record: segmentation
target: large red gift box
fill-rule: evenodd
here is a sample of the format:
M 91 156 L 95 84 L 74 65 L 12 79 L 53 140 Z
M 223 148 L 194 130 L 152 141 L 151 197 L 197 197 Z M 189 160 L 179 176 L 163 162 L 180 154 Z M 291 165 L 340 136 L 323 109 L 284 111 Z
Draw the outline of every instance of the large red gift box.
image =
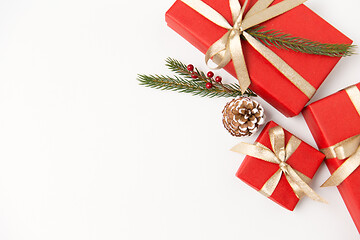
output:
M 279 169 L 279 165 L 267 162 L 250 156 L 246 156 L 236 174 L 236 176 L 259 192 L 262 187 L 275 172 Z M 311 179 L 312 179 L 318 169 L 323 161 L 325 156 L 320 152 L 304 142 L 302 142 L 297 149 L 286 162 L 294 169 L 302 173 Z M 295 194 L 289 183 L 283 174 L 280 181 L 273 194 L 269 198 L 285 208 L 292 211 L 296 206 L 299 200 L 299 199 Z M 256 141 L 271 149 L 272 149 L 269 135 L 269 129 L 278 126 L 275 122 L 271 121 L 264 127 L 262 132 L 259 136 Z M 285 144 L 287 144 L 292 134 L 285 130 Z
M 252 83 L 250 88 L 265 100 L 286 116 L 290 117 L 298 115 L 309 100 L 306 96 L 275 68 L 261 55 L 245 41 L 242 41 L 244 55 L 249 73 Z M 260 25 L 267 27 L 263 30 L 269 29 L 278 30 L 296 37 L 300 37 L 324 43 L 336 43 L 351 44 L 352 41 L 304 5 L 301 5 Z M 166 20 L 168 25 L 203 53 L 205 53 L 211 45 L 223 36 L 227 30 L 220 27 L 213 23 L 179 0 L 177 0 L 166 14 Z M 268 47 L 275 53 L 285 61 L 314 87 L 318 89 L 322 83 L 341 58 L 335 57 L 321 56 L 295 52 L 291 50 L 279 49 L 275 47 Z M 226 18 L 229 23 L 232 23 L 231 13 L 228 0 L 201 0 L 217 11 Z M 225 68 L 231 75 L 236 76 L 232 61 Z M 247 9 L 254 5 L 257 0 L 250 0 Z M 283 0 L 275 0 L 273 4 L 281 2 Z M 244 0 L 239 0 L 242 5 Z
M 311 104 L 303 110 L 303 115 L 320 150 L 321 149 L 327 148 L 356 135 L 360 133 L 360 117 L 349 97 L 345 90 L 343 90 Z M 360 233 L 360 167 L 343 182 L 337 187 Z M 344 160 L 335 159 L 328 159 L 325 161 L 331 173 L 332 173 L 344 163 Z M 356 85 L 360 90 L 360 82 Z

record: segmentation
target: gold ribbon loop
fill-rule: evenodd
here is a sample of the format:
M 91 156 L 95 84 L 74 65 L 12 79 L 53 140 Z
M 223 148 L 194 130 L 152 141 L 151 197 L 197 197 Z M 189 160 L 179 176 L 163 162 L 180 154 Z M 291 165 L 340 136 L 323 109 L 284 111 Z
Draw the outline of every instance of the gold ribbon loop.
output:
M 240 22 L 242 20 L 242 16 L 244 8 L 241 8 L 241 6 L 238 0 L 229 0 L 230 9 L 232 9 L 232 16 L 233 20 L 234 26 L 235 29 L 235 24 Z M 245 4 L 243 5 L 246 6 L 248 1 L 249 0 L 246 0 Z
M 244 143 L 240 143 L 230 150 L 247 155 L 272 163 L 279 165 L 279 170 L 274 173 L 266 182 L 260 190 L 261 193 L 268 197 L 272 195 L 279 183 L 283 173 L 297 197 L 300 198 L 304 195 L 306 195 L 313 200 L 325 203 L 327 202 L 323 199 L 312 189 L 307 184 L 311 179 L 293 168 L 286 162 L 299 146 L 302 141 L 293 136 L 290 139 L 285 148 L 285 134 L 283 128 L 277 126 L 269 130 L 269 134 L 272 150 L 268 148 L 260 143 L 252 144 Z
M 259 143 L 256 143 L 255 145 L 242 142 L 232 148 L 231 151 L 232 151 L 244 154 L 244 155 L 248 155 L 253 157 L 258 158 L 271 163 L 280 164 L 280 161 L 272 151 L 263 145 Z
M 217 56 L 217 64 L 219 64 L 215 67 L 210 67 L 213 69 L 220 69 L 226 66 L 231 60 L 231 53 L 229 48 L 227 47 L 229 43 L 229 41 L 228 41 L 230 37 L 232 32 L 230 31 L 225 34 L 225 35 L 212 45 L 206 53 L 205 57 L 205 61 L 208 66 L 208 64 L 209 60 L 213 57 Z
M 328 148 L 323 149 L 319 150 L 324 153 L 327 159 L 331 159 L 336 158 L 340 160 L 345 160 L 343 164 L 337 169 L 321 187 L 338 186 L 347 178 L 358 168 L 360 167 L 360 134 L 358 134 L 332 146 Z M 354 106 L 360 117 L 360 93 L 359 89 L 355 86 L 351 86 L 345 90 Z
M 275 154 L 282 163 L 285 163 L 286 161 L 285 150 L 285 135 L 283 129 L 280 127 L 274 127 L 269 130 L 269 135 L 272 148 Z
M 338 186 L 355 171 L 360 165 L 360 145 L 356 152 L 342 164 L 321 187 Z
M 249 10 L 245 17 L 243 17 L 245 9 L 248 3 L 248 0 L 245 1 L 244 6 L 241 6 L 238 0 L 229 0 L 229 3 L 232 15 L 233 25 L 230 25 L 224 17 L 212 8 L 200 0 L 182 0 L 182 1 L 207 19 L 215 23 L 215 24 L 228 30 L 229 31 L 225 34 L 208 49 L 205 58 L 207 64 L 212 57 L 217 65 L 214 69 L 219 69 L 225 67 L 232 59 L 240 87 L 243 94 L 247 89 L 251 83 L 242 48 L 240 35 L 243 35 L 253 48 L 259 52 L 264 57 L 287 78 L 302 92 L 310 99 L 314 94 L 316 89 L 310 84 L 299 74 L 284 61 L 273 52 L 249 34 L 245 32 L 245 30 L 282 14 L 302 4 L 308 0 L 285 0 L 275 5 L 270 6 L 274 0 L 258 0 L 254 6 Z
M 354 154 L 357 150 L 358 146 L 360 146 L 360 134 L 359 134 L 345 140 L 328 148 L 324 149 L 321 149 L 321 152 L 324 153 L 327 159 L 338 158 L 339 160 L 343 160 L 349 157 Z
M 301 144 L 301 140 L 292 135 L 289 141 L 288 142 L 288 143 L 285 150 L 286 152 L 286 160 L 288 160 L 288 159 L 297 149 L 300 145 Z

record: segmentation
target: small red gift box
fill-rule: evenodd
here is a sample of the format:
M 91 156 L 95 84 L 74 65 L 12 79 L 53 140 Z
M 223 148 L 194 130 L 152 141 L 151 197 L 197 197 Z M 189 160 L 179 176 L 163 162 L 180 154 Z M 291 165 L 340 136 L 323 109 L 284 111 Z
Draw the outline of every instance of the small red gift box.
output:
M 242 41 L 244 56 L 252 83 L 250 88 L 265 100 L 286 116 L 290 117 L 298 115 L 309 100 L 307 96 L 303 93 L 275 68 L 259 53 L 249 45 L 246 41 Z M 301 5 L 293 9 L 260 25 L 265 26 L 265 30 L 278 30 L 296 37 L 300 37 L 324 43 L 336 43 L 351 44 L 352 41 L 325 21 L 304 5 Z M 201 15 L 179 0 L 166 12 L 166 20 L 168 25 L 198 49 L 205 53 L 211 45 L 223 36 L 227 30 L 218 26 Z M 295 52 L 290 50 L 285 50 L 274 47 L 268 47 L 287 63 L 314 87 L 318 89 L 319 87 L 341 58 L 315 55 Z M 201 0 L 217 11 L 226 18 L 228 22 L 232 23 L 231 13 L 228 0 Z M 231 61 L 225 68 L 232 76 L 237 76 Z M 247 9 L 253 6 L 257 0 L 250 0 Z M 273 5 L 283 1 L 281 0 L 275 0 Z M 239 0 L 242 5 L 244 0 Z
M 249 185 L 258 191 L 260 191 L 268 180 L 279 170 L 279 165 L 272 163 L 250 156 L 246 156 L 239 169 L 236 176 Z M 299 146 L 286 162 L 288 164 L 295 170 L 303 174 L 311 180 L 324 159 L 325 155 L 304 142 L 300 141 Z M 274 191 L 269 198 L 285 208 L 292 211 L 296 206 L 299 200 L 287 179 L 283 174 L 279 182 Z M 267 124 L 258 138 L 257 142 L 272 150 L 272 148 L 269 134 L 269 130 L 279 125 L 272 121 Z M 285 135 L 285 146 L 289 141 L 292 136 L 293 135 L 284 129 Z
M 311 104 L 303 110 L 303 115 L 320 150 L 321 149 L 326 149 L 354 136 L 360 134 L 360 116 L 346 91 L 342 90 L 332 95 Z M 337 187 L 354 221 L 357 228 L 360 233 L 360 168 L 357 169 Z M 332 174 L 345 162 L 334 157 L 325 161 L 329 169 Z M 360 82 L 355 86 L 360 90 Z

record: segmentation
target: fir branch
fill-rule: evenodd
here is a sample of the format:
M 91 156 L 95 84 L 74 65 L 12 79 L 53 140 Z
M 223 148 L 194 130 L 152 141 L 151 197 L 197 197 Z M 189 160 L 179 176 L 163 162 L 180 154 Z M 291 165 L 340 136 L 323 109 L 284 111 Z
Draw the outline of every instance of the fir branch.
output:
M 349 56 L 355 53 L 355 45 L 347 44 L 332 44 L 322 43 L 298 37 L 294 37 L 289 34 L 286 34 L 280 31 L 274 30 L 262 30 L 266 27 L 262 26 L 256 26 L 247 30 L 247 32 L 255 38 L 260 41 L 264 44 L 268 46 L 274 46 L 281 49 L 286 49 L 309 54 L 322 55 L 333 57 L 340 57 Z
M 166 61 L 166 66 L 172 71 L 181 76 L 172 77 L 163 75 L 146 75 L 140 74 L 137 78 L 141 85 L 152 88 L 163 90 L 170 90 L 179 92 L 184 93 L 190 93 L 195 96 L 208 97 L 212 98 L 215 97 L 234 97 L 243 95 L 238 84 L 227 84 L 219 83 L 215 82 L 212 78 L 208 78 L 205 73 L 194 67 L 194 71 L 189 71 L 186 65 L 175 59 L 167 58 Z M 257 96 L 249 88 L 244 95 L 251 96 Z M 214 85 L 210 89 L 206 88 L 206 83 L 211 82 Z M 195 73 L 199 77 L 195 79 L 190 76 Z
M 231 91 L 226 91 L 216 88 L 207 89 L 204 84 L 200 84 L 199 82 L 185 79 L 180 77 L 172 77 L 161 75 L 138 75 L 138 80 L 141 85 L 152 88 L 163 90 L 170 90 L 179 92 L 184 93 L 190 93 L 195 96 L 208 97 L 212 98 L 215 97 L 234 97 L 242 95 L 240 89 L 236 89 L 235 87 L 231 86 Z

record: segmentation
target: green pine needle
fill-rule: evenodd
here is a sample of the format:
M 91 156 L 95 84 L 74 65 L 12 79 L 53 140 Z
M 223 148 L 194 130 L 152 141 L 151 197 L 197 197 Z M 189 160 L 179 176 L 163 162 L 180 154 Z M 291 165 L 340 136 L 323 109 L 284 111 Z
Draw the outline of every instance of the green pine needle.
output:
M 238 84 L 227 84 L 217 83 L 206 76 L 206 74 L 196 68 L 194 70 L 198 77 L 196 80 L 191 77 L 192 73 L 187 70 L 187 66 L 179 61 L 171 58 L 166 58 L 166 65 L 170 70 L 179 75 L 179 76 L 172 77 L 163 75 L 144 75 L 140 74 L 137 78 L 141 85 L 152 88 L 163 90 L 168 90 L 175 91 L 183 93 L 189 93 L 196 96 L 207 97 L 213 98 L 214 97 L 235 97 L 243 95 Z M 257 96 L 249 88 L 244 95 L 251 96 Z M 213 86 L 212 88 L 208 89 L 205 86 L 207 82 L 212 82 Z
M 280 31 L 274 30 L 267 30 L 263 31 L 264 26 L 257 26 L 247 30 L 247 32 L 255 38 L 260 41 L 264 44 L 268 46 L 274 46 L 280 49 L 292 50 L 298 52 L 306 53 L 308 54 L 323 55 L 333 57 L 340 57 L 349 56 L 355 53 L 355 45 L 347 44 L 333 44 L 321 43 L 316 41 L 312 41 L 307 39 L 296 37 L 291 36 L 290 34 L 286 34 Z

